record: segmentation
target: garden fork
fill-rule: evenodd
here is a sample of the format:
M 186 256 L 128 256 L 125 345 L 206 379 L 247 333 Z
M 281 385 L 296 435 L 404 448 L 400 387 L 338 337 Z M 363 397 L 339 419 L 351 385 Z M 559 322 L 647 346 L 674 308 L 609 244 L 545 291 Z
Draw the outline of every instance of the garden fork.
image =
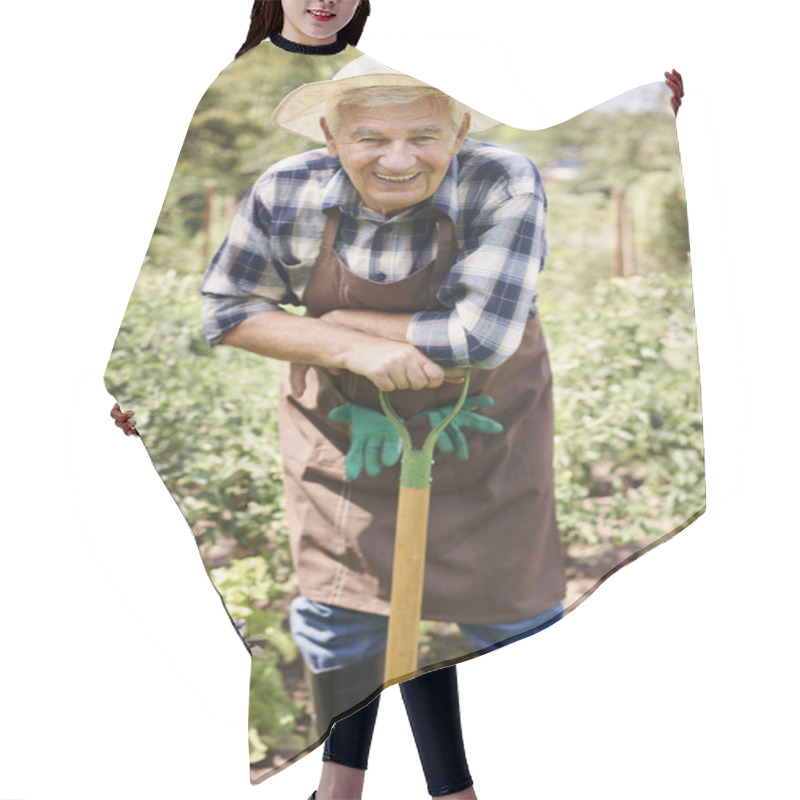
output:
M 470 380 L 469 371 L 466 371 L 462 391 L 452 410 L 427 436 L 421 449 L 414 449 L 408 429 L 392 407 L 386 393 L 380 392 L 381 407 L 400 435 L 403 445 L 395 541 L 388 635 L 384 679 L 388 684 L 413 675 L 417 668 L 418 631 L 421 613 L 430 500 L 430 489 L 434 447 L 439 436 L 461 409 L 466 399 Z

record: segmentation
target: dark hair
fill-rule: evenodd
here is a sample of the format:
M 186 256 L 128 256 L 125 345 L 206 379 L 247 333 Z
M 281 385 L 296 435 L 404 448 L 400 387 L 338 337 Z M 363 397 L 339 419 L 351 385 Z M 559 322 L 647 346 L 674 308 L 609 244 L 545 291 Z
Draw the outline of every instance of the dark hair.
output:
M 282 6 L 280 0 L 255 0 L 251 13 L 250 27 L 245 41 L 235 56 L 237 58 L 256 46 L 265 39 L 282 32 L 284 19 Z M 353 17 L 347 25 L 339 31 L 338 38 L 346 40 L 349 45 L 357 45 L 370 11 L 370 5 L 369 0 L 361 0 Z

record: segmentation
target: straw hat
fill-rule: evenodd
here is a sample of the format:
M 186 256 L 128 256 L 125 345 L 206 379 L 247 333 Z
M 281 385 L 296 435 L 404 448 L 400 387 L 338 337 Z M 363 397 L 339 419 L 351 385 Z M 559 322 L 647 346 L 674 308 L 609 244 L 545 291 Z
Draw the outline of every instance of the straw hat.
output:
M 316 142 L 324 143 L 325 140 L 318 120 L 327 113 L 328 109 L 334 107 L 347 92 L 366 87 L 426 87 L 425 83 L 380 64 L 365 56 L 361 56 L 345 66 L 330 80 L 306 84 L 291 92 L 279 103 L 272 116 L 272 121 L 277 127 Z M 500 124 L 495 120 L 465 107 L 471 118 L 470 131 L 477 132 L 488 130 Z

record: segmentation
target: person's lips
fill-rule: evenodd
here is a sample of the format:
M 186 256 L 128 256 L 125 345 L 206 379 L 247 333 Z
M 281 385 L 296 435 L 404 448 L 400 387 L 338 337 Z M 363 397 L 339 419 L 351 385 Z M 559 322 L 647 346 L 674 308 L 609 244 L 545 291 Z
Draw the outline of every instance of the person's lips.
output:
M 328 21 L 336 16 L 334 13 L 327 11 L 316 9 L 311 9 L 307 11 L 311 16 L 320 21 Z
M 384 183 L 395 185 L 403 185 L 411 182 L 418 177 L 422 173 L 414 173 L 414 174 L 398 176 L 386 175 L 378 173 L 373 173 L 376 179 Z

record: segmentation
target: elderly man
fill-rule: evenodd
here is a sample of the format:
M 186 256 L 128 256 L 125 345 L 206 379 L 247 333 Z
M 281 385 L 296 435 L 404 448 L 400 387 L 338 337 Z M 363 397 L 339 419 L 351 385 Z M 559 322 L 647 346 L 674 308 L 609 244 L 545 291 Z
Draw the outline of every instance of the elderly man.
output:
M 433 414 L 455 402 L 464 367 L 474 368 L 467 409 L 452 423 L 435 464 L 422 618 L 457 622 L 473 645 L 463 654 L 530 634 L 560 617 L 564 586 L 563 561 L 554 518 L 551 379 L 545 344 L 537 317 L 536 282 L 545 254 L 545 199 L 537 169 L 523 156 L 466 138 L 468 130 L 485 130 L 496 124 L 426 85 L 361 57 L 329 81 L 303 86 L 283 99 L 272 119 L 279 127 L 327 146 L 285 160 L 268 169 L 251 189 L 202 283 L 207 340 L 289 362 L 282 385 L 279 418 L 291 545 L 301 593 L 292 606 L 292 631 L 312 674 L 318 723 L 323 731 L 333 716 L 365 699 L 379 687 L 390 592 L 399 456 L 397 436 L 380 413 L 378 390 L 390 391 L 393 405 L 418 436 L 428 431 Z M 284 312 L 280 304 L 304 305 L 305 316 Z M 486 416 L 475 410 L 493 403 Z

